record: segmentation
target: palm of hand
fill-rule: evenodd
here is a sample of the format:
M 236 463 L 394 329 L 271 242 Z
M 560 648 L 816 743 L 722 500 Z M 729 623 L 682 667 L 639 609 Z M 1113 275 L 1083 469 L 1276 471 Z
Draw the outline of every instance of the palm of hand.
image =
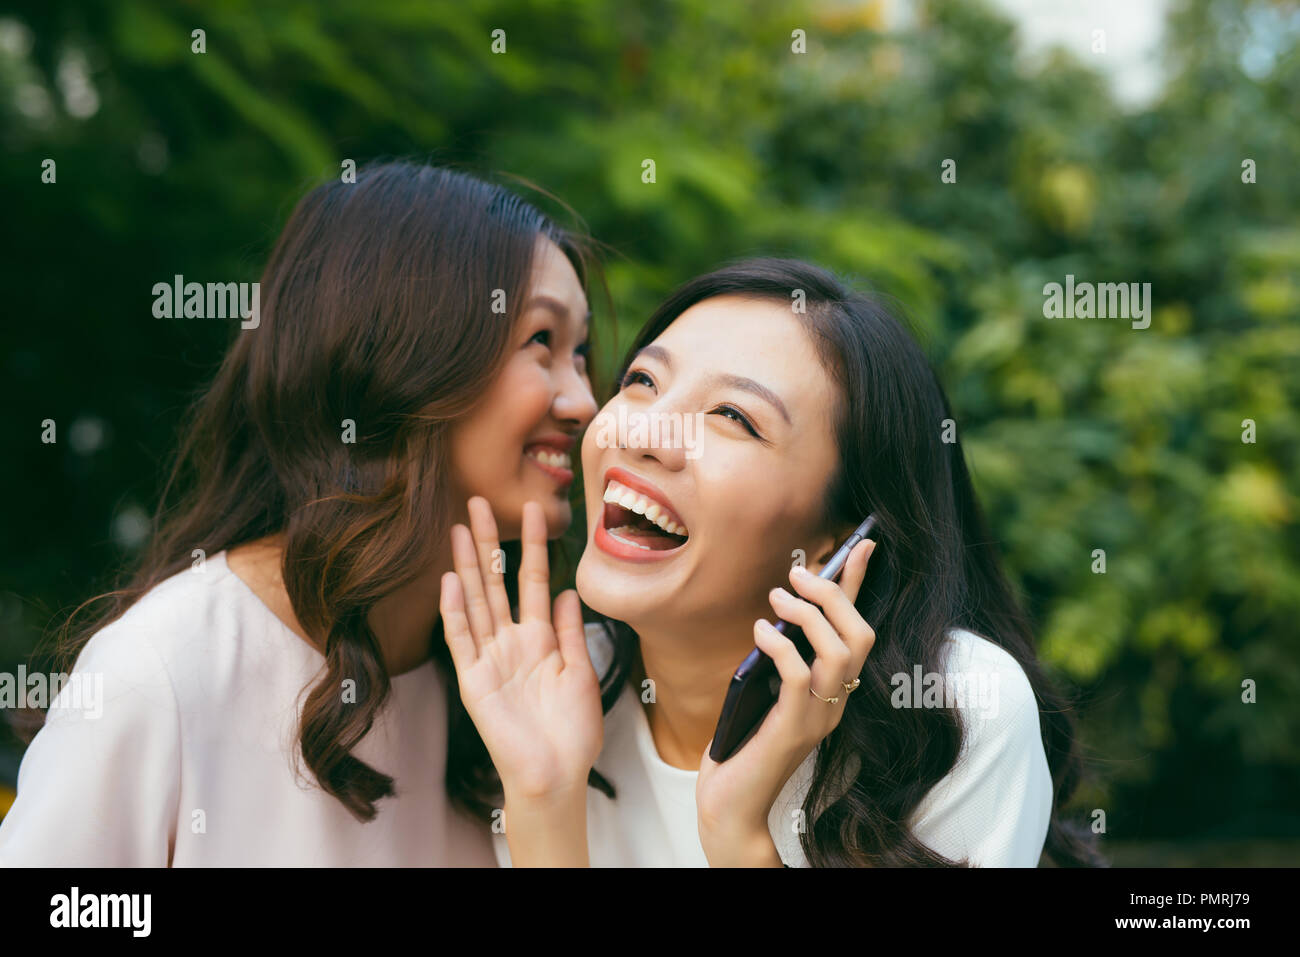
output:
M 462 700 L 485 742 L 490 742 L 494 760 L 509 768 L 558 769 L 593 764 L 600 751 L 603 734 L 599 686 L 594 670 L 565 667 L 552 626 L 544 622 L 530 621 L 501 628 L 494 639 L 484 644 L 479 658 L 460 675 Z M 545 789 L 549 775 L 538 773 L 537 780 L 516 779 L 522 788 Z
M 599 683 L 588 654 L 579 598 L 571 589 L 550 602 L 545 517 L 536 502 L 525 504 L 521 532 L 523 556 L 519 573 L 519 607 L 517 615 L 510 606 L 501 569 L 495 521 L 487 501 L 476 497 L 468 503 L 472 529 L 456 524 L 451 530 L 454 571 L 443 576 L 440 605 L 446 638 L 459 681 L 461 698 L 487 749 L 507 794 L 530 799 L 583 787 L 603 742 L 603 719 Z

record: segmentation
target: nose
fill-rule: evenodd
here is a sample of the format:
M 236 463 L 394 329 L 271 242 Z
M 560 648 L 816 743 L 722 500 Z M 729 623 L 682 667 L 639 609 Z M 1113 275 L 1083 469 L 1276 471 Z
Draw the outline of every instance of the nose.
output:
M 624 405 L 626 424 L 620 422 L 620 429 L 624 434 L 624 447 L 635 457 L 645 461 L 655 461 L 667 469 L 675 471 L 684 467 L 686 456 L 686 437 L 685 418 L 687 414 L 670 407 L 666 395 L 661 395 L 656 403 L 636 407 Z
M 578 373 L 575 367 L 570 366 L 565 372 L 553 399 L 551 410 L 554 417 L 574 430 L 579 431 L 586 428 L 598 411 L 596 401 L 586 377 Z

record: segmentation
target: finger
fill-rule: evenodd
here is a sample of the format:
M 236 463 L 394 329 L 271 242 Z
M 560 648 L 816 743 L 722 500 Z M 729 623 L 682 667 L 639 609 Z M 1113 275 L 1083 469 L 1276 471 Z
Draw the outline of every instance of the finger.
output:
M 846 567 L 845 574 L 841 576 L 841 587 L 850 601 L 849 610 L 845 611 L 843 618 L 831 617 L 832 622 L 853 652 L 851 672 L 855 676 L 861 671 L 876 639 L 876 632 L 858 611 L 855 604 L 870 561 L 878 544 L 869 538 L 854 548 L 863 552 L 856 566 Z M 844 578 L 851 574 L 853 578 L 846 583 Z M 856 556 L 850 555 L 850 564 Z
M 467 505 L 487 603 L 498 628 L 514 622 L 505 585 L 504 557 L 499 547 L 497 526 L 490 505 L 484 497 L 476 496 L 470 499 Z
M 468 621 L 475 643 L 480 646 L 494 635 L 495 631 L 492 615 L 483 589 L 478 560 L 470 530 L 463 525 L 454 524 L 451 531 L 453 566 L 461 584 Z
M 576 590 L 570 589 L 563 592 L 555 599 L 553 620 L 560 652 L 565 666 L 589 669 L 594 672 L 586 642 L 579 597 Z
M 462 674 L 478 658 L 478 650 L 472 634 L 466 612 L 460 581 L 456 573 L 448 572 L 442 576 L 439 606 L 443 622 L 445 639 L 458 674 Z
M 547 546 L 547 529 L 545 515 L 540 504 L 531 501 L 524 503 L 521 529 L 522 555 L 519 575 L 520 621 L 536 620 L 550 623 L 551 604 Z
M 755 645 L 771 658 L 775 664 L 781 681 L 777 702 L 786 713 L 797 714 L 799 709 L 805 706 L 812 673 L 792 641 L 777 631 L 771 623 L 761 619 L 754 624 Z
M 865 560 L 874 548 L 874 543 L 866 547 L 860 542 L 850 556 L 845 572 L 853 571 L 856 581 L 848 583 L 853 586 L 851 593 L 845 586 L 816 576 L 799 566 L 792 568 L 790 574 L 791 583 L 799 594 L 820 605 L 826 617 L 840 638 L 850 650 L 851 671 L 855 673 L 860 670 L 875 640 L 875 634 L 853 603 L 865 571 Z
M 770 601 L 779 616 L 789 622 L 800 626 L 813 649 L 815 656 L 811 666 L 811 687 L 823 697 L 833 697 L 840 690 L 852 664 L 852 651 L 829 622 L 819 607 L 778 588 L 770 592 Z M 819 583 L 831 585 L 838 594 L 838 587 L 823 579 Z
M 876 544 L 873 540 L 867 539 L 857 544 L 850 554 L 839 580 L 839 586 L 848 598 L 850 603 L 856 602 L 861 585 L 865 577 L 867 566 L 874 552 Z
M 755 644 L 775 662 L 781 682 L 776 705 L 759 727 L 755 737 L 765 734 L 776 736 L 776 740 L 805 740 L 810 729 L 814 731 L 819 740 L 837 725 L 843 714 L 843 697 L 834 705 L 813 700 L 809 691 L 812 686 L 813 674 L 790 639 L 776 631 L 775 627 L 761 620 L 755 627 Z

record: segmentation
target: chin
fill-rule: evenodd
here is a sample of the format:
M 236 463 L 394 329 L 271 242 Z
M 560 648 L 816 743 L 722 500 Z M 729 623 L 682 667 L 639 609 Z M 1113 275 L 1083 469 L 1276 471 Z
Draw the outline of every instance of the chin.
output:
M 580 598 L 585 605 L 604 617 L 625 622 L 635 627 L 634 623 L 643 620 L 645 616 L 654 614 L 663 606 L 659 599 L 650 600 L 632 581 L 620 580 L 606 569 L 597 567 L 587 553 L 593 546 L 588 546 L 579 562 L 575 575 L 575 586 Z
M 549 539 L 560 538 L 568 529 L 572 522 L 572 507 L 566 499 L 552 498 L 542 502 L 547 523 Z
M 618 595 L 611 595 L 608 589 L 600 587 L 600 583 L 591 581 L 593 577 L 589 572 L 584 572 L 585 562 L 581 561 L 575 576 L 575 586 L 582 603 L 602 617 L 625 622 L 628 611 L 618 599 Z
M 520 495 L 502 504 L 493 504 L 493 516 L 497 525 L 498 537 L 500 541 L 517 541 L 521 539 L 523 510 L 524 504 L 528 501 L 537 501 L 542 505 L 548 529 L 548 539 L 558 538 L 566 532 L 572 521 L 572 508 L 567 500 L 554 497 L 544 498 L 535 495 L 529 496 Z

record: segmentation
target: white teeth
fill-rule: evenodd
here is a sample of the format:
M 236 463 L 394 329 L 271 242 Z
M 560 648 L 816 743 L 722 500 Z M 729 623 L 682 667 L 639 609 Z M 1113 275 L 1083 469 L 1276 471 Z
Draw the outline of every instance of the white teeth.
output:
M 571 468 L 571 461 L 570 456 L 566 453 L 552 452 L 542 449 L 538 449 L 525 453 L 550 467 L 567 469 Z
M 607 530 L 612 537 L 621 542 L 647 551 L 652 550 L 649 546 L 643 545 L 628 538 L 622 536 L 633 533 L 634 529 L 627 525 Z
M 646 496 L 629 489 L 614 481 L 609 481 L 603 495 L 603 502 L 615 504 L 641 515 L 654 524 L 671 534 L 685 537 L 687 533 L 686 527 L 672 520 L 667 510 Z
M 674 522 L 665 514 L 662 514 L 653 520 L 660 528 L 672 534 L 680 534 L 677 530 L 681 528 L 678 524 Z

